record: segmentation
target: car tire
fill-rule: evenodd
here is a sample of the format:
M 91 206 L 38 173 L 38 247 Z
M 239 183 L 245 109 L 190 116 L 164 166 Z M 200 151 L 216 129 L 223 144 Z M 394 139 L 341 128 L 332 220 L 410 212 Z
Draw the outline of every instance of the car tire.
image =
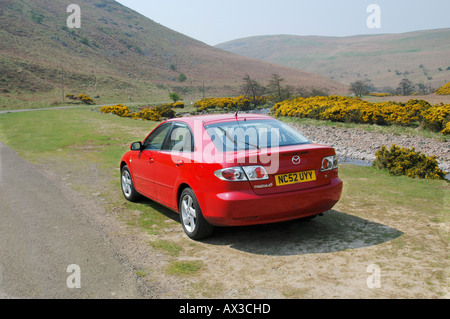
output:
M 181 194 L 179 201 L 179 206 L 180 220 L 184 230 L 187 236 L 194 240 L 198 240 L 206 238 L 211 236 L 215 228 L 207 222 L 203 215 L 199 205 L 196 197 L 192 189 L 186 187 Z
M 122 169 L 121 172 L 121 186 L 124 197 L 129 201 L 134 202 L 138 201 L 141 197 L 141 195 L 135 190 L 131 176 L 128 166 L 125 165 Z

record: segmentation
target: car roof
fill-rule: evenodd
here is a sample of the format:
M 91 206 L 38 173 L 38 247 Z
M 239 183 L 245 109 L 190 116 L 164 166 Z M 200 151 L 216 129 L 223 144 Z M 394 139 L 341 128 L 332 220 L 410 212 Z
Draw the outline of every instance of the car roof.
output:
M 186 122 L 202 121 L 205 124 L 209 124 L 217 122 L 224 122 L 236 120 L 242 120 L 247 119 L 245 120 L 261 119 L 265 120 L 270 119 L 274 119 L 267 115 L 262 114 L 246 113 L 238 113 L 237 116 L 233 113 L 229 113 L 227 114 L 213 114 L 201 115 L 191 116 L 180 118 L 176 118 L 169 120 L 171 121 L 182 120 Z

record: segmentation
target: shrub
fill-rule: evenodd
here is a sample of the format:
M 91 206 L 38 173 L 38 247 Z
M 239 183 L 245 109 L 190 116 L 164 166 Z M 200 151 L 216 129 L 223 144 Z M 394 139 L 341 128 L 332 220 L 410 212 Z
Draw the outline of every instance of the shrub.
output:
M 447 122 L 445 128 L 440 132 L 444 135 L 450 135 L 450 122 Z
M 272 114 L 276 116 L 287 116 L 344 122 L 385 125 L 414 126 L 422 125 L 427 129 L 437 132 L 442 131 L 450 120 L 450 104 L 443 104 L 434 106 L 423 100 L 418 100 L 412 99 L 405 103 L 395 102 L 390 101 L 381 103 L 372 103 L 352 97 L 333 96 L 325 97 L 319 97 L 299 98 L 288 100 L 275 104 L 272 110 Z
M 385 93 L 373 92 L 368 94 L 370 95 L 368 96 L 383 97 L 392 96 L 392 94 L 390 93 Z
M 141 108 L 139 112 L 132 113 L 131 116 L 132 119 L 141 119 L 151 121 L 160 121 L 164 118 L 171 118 L 175 117 L 176 113 L 176 112 L 172 110 L 172 108 L 173 104 L 165 104 L 160 106 L 152 107 L 147 107 Z
M 175 102 L 174 104 L 173 102 L 172 108 L 184 108 L 185 106 L 186 105 L 182 102 Z
M 399 103 L 389 102 L 383 107 L 382 107 L 385 118 L 388 123 L 403 126 L 410 126 L 415 123 L 422 121 L 422 113 L 429 109 L 431 106 L 429 103 L 423 100 L 415 100 L 411 99 L 406 103 Z
M 248 97 L 251 103 L 254 105 L 258 106 L 267 104 L 271 99 L 271 97 L 267 96 L 256 96 L 254 97 Z
M 450 95 L 450 82 L 446 84 L 445 85 L 438 89 L 436 93 L 439 95 Z
M 109 114 L 109 113 L 117 115 L 121 117 L 130 117 L 133 119 L 140 119 L 152 121 L 159 121 L 163 118 L 171 118 L 175 117 L 176 113 L 172 109 L 172 104 L 165 104 L 160 106 L 152 107 L 146 107 L 142 108 L 137 112 L 132 113 L 128 107 L 121 104 L 111 106 L 104 106 L 99 110 L 103 113 Z
M 77 96 L 76 96 L 73 94 L 66 94 L 66 97 L 73 100 L 78 100 L 86 104 L 91 105 L 95 104 L 95 101 L 91 98 L 85 94 L 80 94 Z
M 160 121 L 161 119 L 161 115 L 156 109 L 152 108 L 144 108 L 138 112 L 134 113 L 131 114 L 131 118 L 134 119 L 141 119 L 149 121 Z
M 233 97 L 211 98 L 206 98 L 201 100 L 194 103 L 194 107 L 201 111 L 211 109 L 220 109 L 237 110 L 235 109 L 242 110 L 247 110 L 251 109 L 251 104 L 250 99 L 243 96 Z
M 153 109 L 161 115 L 161 117 L 168 118 L 174 118 L 176 114 L 176 113 L 172 108 L 173 104 L 162 104 L 164 105 L 157 106 L 153 108 L 151 109 Z
M 434 131 L 439 132 L 447 127 L 446 126 L 450 121 L 450 104 L 441 104 L 429 108 L 422 113 L 423 118 L 422 122 L 425 128 Z
M 95 104 L 95 101 L 91 98 L 88 96 L 84 94 L 79 94 L 78 97 L 78 99 L 82 101 L 84 103 L 90 105 Z
M 412 178 L 439 179 L 445 179 L 446 172 L 443 172 L 439 167 L 435 156 L 429 157 L 419 152 L 416 152 L 414 148 L 409 149 L 392 144 L 389 150 L 383 145 L 376 153 L 376 158 L 372 166 L 382 169 L 388 170 L 391 175 L 405 175 Z
M 113 114 L 117 115 L 121 117 L 129 117 L 130 115 L 130 111 L 128 107 L 121 104 L 117 104 L 119 105 L 109 106 L 104 106 L 99 110 L 103 113 L 108 114 Z
M 178 77 L 178 81 L 183 83 L 184 82 L 188 79 L 187 78 L 185 74 L 184 73 L 180 73 Z
M 175 93 L 176 92 L 172 92 L 170 93 L 169 94 L 169 98 L 175 103 L 181 100 L 182 100 L 179 94 Z

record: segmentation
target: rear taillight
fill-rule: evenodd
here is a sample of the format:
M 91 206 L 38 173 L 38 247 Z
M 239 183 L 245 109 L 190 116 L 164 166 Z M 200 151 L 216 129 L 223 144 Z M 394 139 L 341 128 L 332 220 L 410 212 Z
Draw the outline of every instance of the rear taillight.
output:
M 247 166 L 242 168 L 244 170 L 247 177 L 250 181 L 263 180 L 265 180 L 269 178 L 269 176 L 267 172 L 264 167 L 260 166 Z
M 244 167 L 235 167 L 223 169 L 219 170 L 214 173 L 219 179 L 227 181 L 248 181 L 246 180 L 252 181 L 265 180 L 269 178 L 267 171 L 261 166 L 248 166 Z
M 245 174 L 241 168 L 242 167 L 235 167 L 231 168 L 228 168 L 216 171 L 215 174 L 218 178 L 223 180 L 230 181 L 241 181 L 246 180 Z
M 321 167 L 321 171 L 329 171 L 338 168 L 338 159 L 336 155 L 332 156 L 330 156 L 323 158 Z

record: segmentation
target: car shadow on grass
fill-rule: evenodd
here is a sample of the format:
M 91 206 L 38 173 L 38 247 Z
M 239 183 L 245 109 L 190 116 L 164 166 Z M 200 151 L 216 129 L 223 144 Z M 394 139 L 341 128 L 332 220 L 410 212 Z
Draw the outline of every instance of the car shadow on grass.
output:
M 180 218 L 179 214 L 168 208 L 150 199 L 146 198 L 141 198 L 143 199 L 140 199 L 139 203 L 148 207 L 152 209 L 153 212 L 162 219 L 166 218 L 166 220 L 171 220 L 175 222 L 180 223 L 180 228 L 181 226 Z
M 217 228 L 212 237 L 202 241 L 212 245 L 227 245 L 236 250 L 261 255 L 285 256 L 318 253 L 327 253 L 373 246 L 395 239 L 403 235 L 402 231 L 358 217 L 332 210 L 321 216 L 309 221 L 297 220 L 273 224 L 250 226 Z

